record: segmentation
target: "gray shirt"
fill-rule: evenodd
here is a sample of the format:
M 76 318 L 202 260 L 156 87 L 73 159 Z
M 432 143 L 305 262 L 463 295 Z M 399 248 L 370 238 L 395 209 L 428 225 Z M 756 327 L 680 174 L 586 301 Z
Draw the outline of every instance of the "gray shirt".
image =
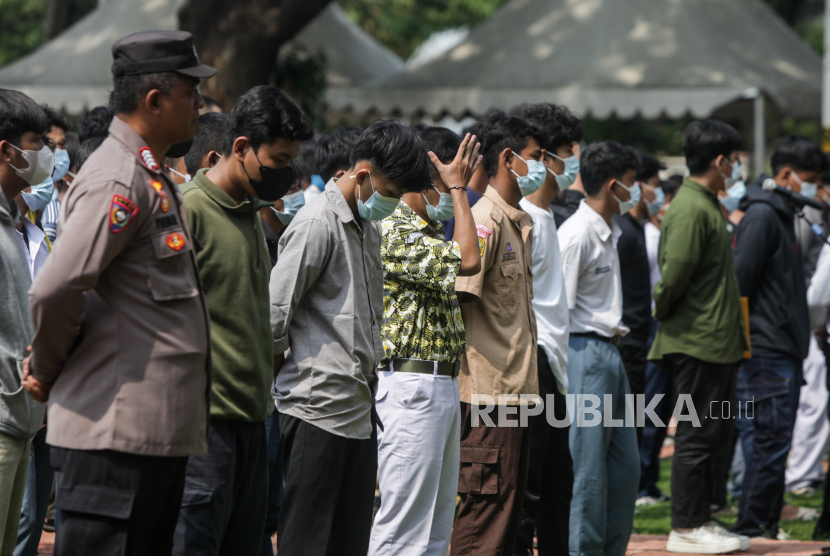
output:
M 326 186 L 325 191 L 300 210 L 280 240 L 278 261 L 270 277 L 271 323 L 275 340 L 274 353 L 291 349 L 274 384 L 273 393 L 279 411 L 305 421 L 334 434 L 351 438 L 366 439 L 371 435 L 372 388 L 376 379 L 375 370 L 383 355 L 379 326 L 382 317 L 383 275 L 380 254 L 380 227 L 377 223 L 355 218 L 340 190 L 332 179 Z

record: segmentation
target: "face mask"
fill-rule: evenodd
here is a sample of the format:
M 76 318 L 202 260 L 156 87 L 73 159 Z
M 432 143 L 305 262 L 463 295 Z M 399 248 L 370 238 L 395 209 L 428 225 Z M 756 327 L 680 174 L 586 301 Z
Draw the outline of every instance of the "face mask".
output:
M 261 176 L 261 180 L 255 180 L 250 177 L 245 167 L 244 163 L 242 163 L 243 170 L 248 178 L 250 183 L 256 194 L 261 200 L 272 202 L 282 198 L 289 189 L 294 181 L 294 174 L 292 170 L 289 166 L 279 169 L 262 166 L 255 151 L 254 152 L 255 157 L 260 165 L 259 168 Z
M 444 221 L 454 217 L 454 211 L 453 202 L 451 194 L 445 193 L 440 193 L 439 203 L 435 207 L 431 205 L 424 194 L 423 196 L 426 203 L 426 208 L 428 216 L 430 220 L 437 220 Z
M 52 199 L 54 189 L 54 183 L 51 176 L 49 176 L 41 183 L 31 187 L 31 193 L 23 192 L 22 195 L 24 200 L 29 208 L 33 211 L 43 210 Z
M 719 197 L 719 201 L 729 213 L 737 210 L 740 200 L 746 193 L 746 187 L 743 181 L 739 181 L 726 190 L 727 197 Z
M 515 171 L 511 170 L 516 177 L 521 193 L 525 197 L 539 190 L 544 183 L 546 175 L 546 167 L 543 162 L 534 160 L 525 160 L 513 151 L 513 155 L 527 164 L 528 172 L 526 176 L 519 176 Z
M 614 194 L 615 199 L 618 201 L 620 213 L 622 214 L 626 213 L 635 207 L 640 200 L 641 194 L 639 185 L 635 183 L 631 188 L 627 187 L 618 180 L 615 180 L 617 184 L 630 193 L 630 199 L 627 201 L 622 201 Z
M 658 213 L 663 204 L 665 200 L 665 195 L 661 187 L 657 186 L 659 187 L 654 188 L 655 200 L 647 205 L 648 209 L 648 213 L 649 217 L 651 217 Z
M 358 199 L 357 203 L 359 215 L 364 219 L 376 221 L 381 220 L 391 215 L 397 207 L 400 201 L 396 199 L 383 196 L 375 191 L 371 175 L 369 174 L 370 183 L 373 193 L 365 203 L 360 198 L 360 186 L 358 186 Z M 354 175 L 349 177 L 353 180 L 356 176 Z
M 189 173 L 183 174 L 171 168 L 168 170 L 181 178 L 186 182 L 192 181 L 192 177 Z
M 54 168 L 54 155 L 48 146 L 44 146 L 40 151 L 23 150 L 10 143 L 10 145 L 21 153 L 24 159 L 28 164 L 28 168 L 19 169 L 12 165 L 10 165 L 22 179 L 31 186 L 40 185 L 52 176 Z M 30 206 L 34 210 L 39 210 L 34 208 Z
M 64 149 L 56 149 L 55 154 L 55 168 L 52 177 L 53 181 L 56 182 L 62 180 L 66 175 L 69 169 L 70 163 L 68 152 Z
M 732 173 L 731 177 L 728 177 L 721 172 L 721 175 L 724 179 L 724 186 L 725 190 L 728 190 L 734 185 L 741 180 L 741 171 L 740 164 L 737 159 L 733 164 L 732 169 Z
M 818 190 L 817 184 L 810 182 L 804 182 L 797 176 L 795 172 L 792 172 L 792 175 L 799 184 L 801 188 L 801 195 L 808 198 L 813 199 L 816 197 Z
M 305 204 L 305 197 L 304 193 L 301 189 L 300 191 L 293 193 L 282 198 L 284 206 L 284 212 L 276 211 L 278 210 L 272 208 L 281 222 L 285 225 L 289 224 L 297 213 Z
M 572 185 L 580 171 L 580 163 L 577 154 L 564 159 L 552 153 L 548 152 L 547 154 L 559 160 L 563 161 L 565 165 L 563 174 L 559 175 L 555 174 L 551 169 L 546 169 L 553 175 L 554 175 L 560 188 L 565 189 Z

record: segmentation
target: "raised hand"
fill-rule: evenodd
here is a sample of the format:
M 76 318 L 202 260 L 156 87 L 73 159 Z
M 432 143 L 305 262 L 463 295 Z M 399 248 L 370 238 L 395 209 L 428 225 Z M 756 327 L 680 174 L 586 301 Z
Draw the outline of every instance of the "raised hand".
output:
M 478 154 L 480 149 L 481 144 L 476 142 L 476 136 L 468 134 L 464 138 L 453 161 L 445 166 L 431 150 L 428 154 L 431 160 L 440 174 L 442 181 L 449 187 L 459 187 L 466 188 L 472 176 L 482 161 L 482 156 Z

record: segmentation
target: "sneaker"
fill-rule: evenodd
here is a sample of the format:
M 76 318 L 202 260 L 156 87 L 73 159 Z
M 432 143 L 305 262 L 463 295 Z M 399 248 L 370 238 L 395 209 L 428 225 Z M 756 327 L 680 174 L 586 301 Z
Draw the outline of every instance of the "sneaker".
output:
M 792 540 L 792 537 L 783 529 L 781 528 L 780 527 L 776 536 L 776 539 L 782 541 L 787 541 Z
M 710 526 L 714 528 L 719 534 L 736 538 L 740 540 L 741 544 L 741 550 L 748 550 L 751 544 L 750 537 L 736 533 L 730 531 L 724 527 L 718 522 L 713 520 L 707 523 L 706 526 Z
M 687 531 L 671 530 L 667 545 L 667 551 L 678 553 L 705 554 L 726 554 L 737 551 L 742 550 L 742 540 L 736 537 L 721 534 L 718 529 L 709 524 Z
M 645 507 L 652 506 L 658 503 L 660 501 L 656 498 L 651 496 L 644 496 L 636 499 L 635 506 L 640 507 Z

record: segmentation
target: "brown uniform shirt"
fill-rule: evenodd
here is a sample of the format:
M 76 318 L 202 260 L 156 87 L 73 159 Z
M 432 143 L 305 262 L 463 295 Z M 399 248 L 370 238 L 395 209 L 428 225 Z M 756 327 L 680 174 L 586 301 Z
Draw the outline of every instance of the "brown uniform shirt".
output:
M 490 395 L 498 403 L 498 395 L 538 394 L 536 321 L 532 307 L 532 266 L 531 262 L 532 218 L 522 210 L 509 206 L 494 188 L 488 186 L 483 197 L 471 208 L 477 228 L 482 260 L 481 270 L 477 275 L 456 278 L 456 292 L 474 295 L 474 300 L 460 302 L 466 333 L 467 351 L 462 360 L 459 378 L 460 400 L 469 404 L 474 394 Z M 519 399 L 505 400 L 508 405 L 518 405 Z
M 35 281 L 29 296 L 34 324 L 32 368 L 37 380 L 54 383 L 49 402 L 47 443 L 67 449 L 92 450 L 106 449 L 153 456 L 186 456 L 206 453 L 210 382 L 208 324 L 205 302 L 200 290 L 194 253 L 180 194 L 136 132 L 116 116 L 110 127 L 110 135 L 88 160 L 64 200 L 59 221 L 60 239 Z

